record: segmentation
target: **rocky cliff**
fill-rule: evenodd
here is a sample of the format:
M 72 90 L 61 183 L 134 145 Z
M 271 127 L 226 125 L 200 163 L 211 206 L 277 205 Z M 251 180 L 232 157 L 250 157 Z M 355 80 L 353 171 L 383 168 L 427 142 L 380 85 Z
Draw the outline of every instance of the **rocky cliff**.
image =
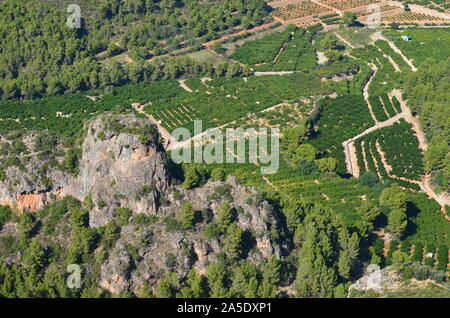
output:
M 78 165 L 78 173 L 74 174 L 57 168 L 46 169 L 45 176 L 47 183 L 38 178 L 30 177 L 44 164 L 37 153 L 29 155 L 24 169 L 13 165 L 5 170 L 7 177 L 0 185 L 0 204 L 9 205 L 22 211 L 35 211 L 52 201 L 63 196 L 71 196 L 81 201 L 87 198 L 92 201 L 93 208 L 90 219 L 92 226 L 104 225 L 113 214 L 114 209 L 118 206 L 126 206 L 138 213 L 153 214 L 157 212 L 159 196 L 169 187 L 169 177 L 166 165 L 165 154 L 159 150 L 158 136 L 152 125 L 145 119 L 137 118 L 132 114 L 119 116 L 109 115 L 100 116 L 86 124 L 86 136 L 81 147 L 81 158 Z M 146 186 L 145 197 L 139 195 Z M 57 159 L 61 165 L 64 159 L 60 157 Z
M 122 230 L 122 234 L 108 258 L 103 264 L 101 272 L 102 279 L 101 286 L 114 293 L 130 290 L 136 293 L 144 282 L 154 285 L 162 274 L 168 272 L 175 272 L 178 277 L 185 277 L 193 266 L 200 273 L 204 274 L 205 268 L 209 262 L 217 262 L 220 254 L 224 252 L 223 240 L 219 238 L 214 239 L 206 237 L 203 231 L 209 220 L 202 220 L 190 231 L 175 230 L 171 229 L 164 222 L 159 222 L 150 227 L 144 228 L 133 225 L 126 226 Z M 235 178 L 231 177 L 225 182 L 209 182 L 203 187 L 191 190 L 180 189 L 175 187 L 171 189 L 166 202 L 160 209 L 159 214 L 168 218 L 175 219 L 182 203 L 188 202 L 198 211 L 211 212 L 211 220 L 217 219 L 219 207 L 226 202 L 236 211 L 235 220 L 247 235 L 247 245 L 244 258 L 254 263 L 261 263 L 271 255 L 281 256 L 281 248 L 270 235 L 270 230 L 279 226 L 276 214 L 271 206 L 265 201 L 258 202 L 258 192 L 253 189 L 247 188 L 236 183 Z M 215 196 L 218 190 L 226 189 L 227 193 Z M 134 251 L 130 256 L 130 245 Z
M 90 123 L 87 136 L 84 141 L 82 149 L 82 155 L 79 165 L 79 174 L 67 184 L 67 194 L 81 200 L 89 196 L 93 204 L 93 209 L 90 215 L 91 226 L 103 225 L 112 217 L 116 207 L 125 206 L 137 213 L 156 214 L 159 204 L 159 199 L 169 186 L 169 177 L 165 155 L 159 148 L 158 135 L 149 122 L 145 119 L 138 119 L 131 116 L 121 117 L 103 117 Z
M 154 286 L 165 273 L 172 272 L 183 279 L 193 267 L 202 275 L 208 263 L 218 261 L 226 254 L 224 247 L 224 233 L 213 237 L 205 235 L 205 228 L 217 221 L 219 208 L 226 203 L 233 211 L 232 220 L 244 231 L 242 258 L 253 263 L 263 262 L 271 255 L 281 256 L 281 249 L 271 233 L 280 233 L 277 211 L 255 190 L 238 184 L 233 176 L 226 181 L 211 181 L 200 187 L 190 190 L 184 189 L 176 182 L 172 182 L 165 152 L 161 149 L 156 131 L 148 120 L 131 114 L 117 116 L 104 114 L 86 123 L 84 138 L 79 149 L 80 156 L 76 167 L 70 164 L 73 157 L 66 155 L 70 150 L 61 147 L 59 143 L 55 143 L 55 153 L 52 165 L 39 153 L 33 151 L 33 136 L 29 136 L 27 159 L 16 165 L 10 165 L 5 170 L 6 178 L 0 182 L 0 204 L 5 204 L 24 212 L 31 213 L 54 201 L 69 195 L 83 203 L 83 208 L 89 211 L 89 227 L 101 233 L 103 226 L 114 222 L 118 225 L 120 216 L 116 214 L 119 207 L 128 208 L 131 214 L 119 228 L 118 237 L 111 247 L 98 247 L 93 253 L 97 258 L 100 253 L 104 253 L 101 259 L 99 285 L 114 294 L 128 291 L 137 294 L 143 285 Z M 182 206 L 189 203 L 196 212 L 196 220 L 189 230 L 180 228 L 179 213 Z M 56 227 L 52 240 L 65 249 L 69 249 L 71 232 L 67 227 Z M 45 241 L 46 233 L 39 233 L 36 237 Z

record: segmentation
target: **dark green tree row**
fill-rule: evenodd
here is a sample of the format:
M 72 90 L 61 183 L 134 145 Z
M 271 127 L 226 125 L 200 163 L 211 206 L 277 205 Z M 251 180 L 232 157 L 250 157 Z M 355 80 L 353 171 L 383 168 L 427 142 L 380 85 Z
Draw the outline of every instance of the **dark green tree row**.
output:
M 450 60 L 442 61 L 438 62 L 430 58 L 425 61 L 419 71 L 407 75 L 405 86 L 405 92 L 408 98 L 408 103 L 414 112 L 418 114 L 422 126 L 429 142 L 429 146 L 425 154 L 425 171 L 432 174 L 434 182 L 443 190 L 447 192 L 450 188 L 450 94 L 448 84 L 450 77 Z

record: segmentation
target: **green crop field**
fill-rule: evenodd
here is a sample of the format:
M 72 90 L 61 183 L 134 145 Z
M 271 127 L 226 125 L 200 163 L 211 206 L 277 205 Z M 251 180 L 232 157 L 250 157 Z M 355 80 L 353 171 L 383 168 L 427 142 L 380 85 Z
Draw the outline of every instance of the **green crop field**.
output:
M 316 29 L 312 28 L 307 29 L 297 28 L 289 26 L 285 31 L 271 34 L 256 40 L 248 41 L 234 52 L 230 57 L 242 63 L 247 64 L 257 71 L 283 71 L 306 70 L 314 67 L 317 63 L 317 58 L 312 46 L 312 38 L 316 33 Z
M 193 79 L 186 81 L 186 85 L 192 89 L 192 93 L 185 91 L 178 87 L 173 86 L 175 97 L 151 98 L 146 102 L 152 102 L 144 109 L 157 119 L 162 121 L 162 125 L 169 130 L 179 127 L 184 127 L 193 131 L 193 119 L 202 119 L 204 129 L 221 126 L 244 117 L 251 113 L 256 113 L 286 101 L 296 101 L 303 97 L 307 97 L 317 94 L 325 94 L 329 92 L 329 88 L 315 76 L 299 73 L 290 75 L 276 76 L 277 81 L 273 81 L 274 77 L 270 76 L 251 77 L 247 79 L 232 78 L 234 79 L 215 78 L 210 81 L 202 81 L 198 79 Z M 304 82 L 308 85 L 297 86 L 297 82 Z M 184 110 L 181 115 L 180 109 Z
M 450 55 L 450 29 L 446 28 L 440 29 L 416 29 L 412 28 L 402 31 L 385 31 L 384 34 L 394 42 L 402 51 L 406 56 L 413 60 L 413 63 L 418 67 L 428 58 L 433 58 L 438 61 L 441 60 L 446 60 Z M 412 41 L 405 41 L 401 39 L 402 35 L 412 36 Z

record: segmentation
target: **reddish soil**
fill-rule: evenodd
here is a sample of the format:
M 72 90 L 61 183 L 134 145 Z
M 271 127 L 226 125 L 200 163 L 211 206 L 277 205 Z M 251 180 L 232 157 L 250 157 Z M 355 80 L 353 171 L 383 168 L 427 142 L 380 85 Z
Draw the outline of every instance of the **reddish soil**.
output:
M 274 21 L 273 23 L 270 23 L 259 26 L 251 29 L 239 31 L 239 32 L 224 36 L 218 39 L 211 41 L 203 43 L 203 47 L 204 45 L 207 49 L 208 48 L 214 44 L 216 42 L 221 42 L 229 38 L 237 36 L 248 33 L 253 33 L 259 31 L 263 29 L 269 28 L 271 26 L 275 25 Z M 215 51 L 214 52 L 217 54 Z

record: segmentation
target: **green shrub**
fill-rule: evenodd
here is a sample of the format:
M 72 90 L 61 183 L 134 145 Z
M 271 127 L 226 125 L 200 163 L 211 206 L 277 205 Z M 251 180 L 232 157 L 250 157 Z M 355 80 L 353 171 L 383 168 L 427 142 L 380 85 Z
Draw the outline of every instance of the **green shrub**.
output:
M 203 230 L 203 234 L 209 238 L 212 239 L 216 239 L 220 237 L 221 232 L 219 228 L 216 224 L 213 223 L 206 226 Z
M 115 214 L 118 218 L 118 223 L 120 226 L 124 226 L 128 225 L 130 216 L 131 216 L 132 212 L 130 209 L 124 207 L 120 207 L 115 210 Z
M 415 263 L 411 266 L 413 266 L 413 277 L 419 280 L 425 280 L 429 278 L 431 274 L 431 269 L 429 266 L 420 264 L 421 263 Z
M 7 179 L 7 175 L 5 171 L 2 169 L 0 169 L 0 182 L 2 182 L 6 180 Z
M 13 215 L 11 208 L 8 206 L 0 206 L 0 229 L 2 228 L 4 224 L 12 219 L 12 215 Z
M 195 218 L 195 211 L 190 203 L 186 202 L 182 204 L 180 212 L 177 215 L 184 229 L 186 229 L 186 230 L 191 228 L 194 222 Z
M 142 196 L 149 194 L 153 191 L 154 188 L 153 185 L 144 185 L 141 189 L 139 193 Z
M 386 265 L 392 265 L 393 263 L 392 254 L 393 256 L 394 251 L 396 251 L 398 247 L 399 242 L 395 240 L 393 240 L 392 242 L 391 240 L 389 247 L 386 259 Z
M 223 168 L 216 168 L 211 171 L 211 176 L 213 180 L 214 181 L 224 181 L 225 177 L 225 172 Z
M 176 219 L 169 217 L 164 217 L 163 220 L 166 226 L 166 230 L 169 232 L 173 232 L 182 231 L 183 229 L 183 228 L 182 224 L 177 221 Z
M 136 225 L 144 225 L 148 226 L 156 223 L 158 219 L 158 217 L 151 215 L 146 215 L 141 213 L 139 214 L 133 215 L 130 220 L 130 223 Z

